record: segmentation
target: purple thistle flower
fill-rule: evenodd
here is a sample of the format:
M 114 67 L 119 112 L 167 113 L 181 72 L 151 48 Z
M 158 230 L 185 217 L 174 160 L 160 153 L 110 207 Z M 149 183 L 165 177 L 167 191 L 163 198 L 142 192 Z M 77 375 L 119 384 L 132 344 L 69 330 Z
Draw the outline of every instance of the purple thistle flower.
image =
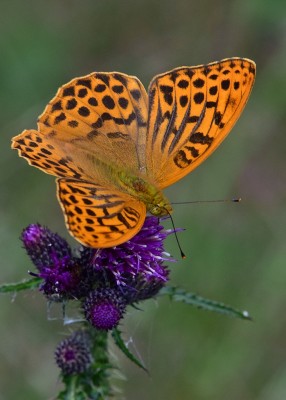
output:
M 90 293 L 86 299 L 83 305 L 84 312 L 87 320 L 96 328 L 100 330 L 109 330 L 117 326 L 125 311 L 126 307 L 126 302 L 124 298 L 117 289 L 109 288 L 99 288 Z
M 39 289 L 51 300 L 60 301 L 67 299 L 79 298 L 92 288 L 81 275 L 82 269 L 79 260 L 72 256 L 71 250 L 67 242 L 57 234 L 53 233 L 49 229 L 38 224 L 31 224 L 23 231 L 21 237 L 28 254 L 33 262 L 36 266 L 39 272 L 36 276 L 44 279 Z
M 76 331 L 69 337 L 61 341 L 57 347 L 55 354 L 56 363 L 61 370 L 64 375 L 70 375 L 79 374 L 84 372 L 88 369 L 91 364 L 92 360 L 91 349 L 91 342 L 89 336 L 86 332 L 82 331 Z
M 165 283 L 164 281 L 154 278 L 147 281 L 140 275 L 135 276 L 137 277 L 133 277 L 128 280 L 126 280 L 124 286 L 119 286 L 121 293 L 126 300 L 128 304 L 132 304 L 144 300 L 155 297 L 162 288 L 164 287 Z M 165 271 L 168 273 L 168 270 Z
M 59 259 L 55 257 L 54 262 L 47 266 L 42 266 L 39 274 L 37 275 L 42 278 L 44 281 L 39 289 L 50 299 L 61 301 L 61 300 L 69 298 L 76 298 L 80 297 L 80 289 L 79 291 L 80 279 L 78 272 L 77 274 L 78 266 L 75 264 L 73 259 L 65 257 L 66 258 Z
M 150 282 L 154 283 L 154 281 L 164 283 L 168 282 L 168 269 L 162 264 L 166 261 L 175 261 L 164 250 L 163 242 L 167 236 L 173 232 L 173 230 L 165 230 L 159 223 L 158 217 L 147 217 L 143 226 L 138 234 L 128 241 L 118 246 L 111 248 L 97 250 L 88 248 L 84 248 L 82 256 L 87 258 L 94 271 L 104 273 L 110 272 L 114 277 L 115 281 L 118 286 L 124 286 L 128 285 L 139 277 L 141 281 Z
M 53 263 L 55 258 L 63 259 L 63 258 L 71 256 L 71 251 L 70 247 L 66 241 L 57 234 L 52 232 L 47 228 L 42 226 L 39 224 L 30 224 L 27 228 L 23 230 L 21 238 L 28 254 L 34 263 L 40 271 L 42 266 L 48 265 Z
M 21 237 L 28 254 L 38 270 L 37 276 L 44 279 L 39 288 L 49 300 L 58 301 L 77 299 L 81 300 L 86 318 L 90 323 L 98 329 L 108 330 L 116 326 L 124 314 L 126 306 L 156 296 L 161 288 L 165 285 L 169 278 L 169 269 L 163 264 L 167 261 L 175 261 L 164 251 L 164 239 L 174 231 L 165 229 L 159 223 L 159 219 L 155 217 L 147 217 L 141 231 L 130 240 L 116 247 L 101 249 L 94 249 L 81 246 L 77 249 L 77 253 L 73 254 L 68 244 L 63 238 L 38 224 L 29 225 L 23 232 Z

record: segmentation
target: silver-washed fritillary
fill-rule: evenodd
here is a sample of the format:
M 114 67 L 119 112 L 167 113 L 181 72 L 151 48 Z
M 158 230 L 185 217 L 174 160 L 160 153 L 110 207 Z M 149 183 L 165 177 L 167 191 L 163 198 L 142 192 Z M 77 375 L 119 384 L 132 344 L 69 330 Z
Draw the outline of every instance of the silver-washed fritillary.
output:
M 67 226 L 71 234 L 84 245 L 99 248 L 116 246 L 132 238 L 142 227 L 147 211 L 157 216 L 163 216 L 172 212 L 171 205 L 160 191 L 176 182 L 194 169 L 208 157 L 226 137 L 240 115 L 249 97 L 255 78 L 255 62 L 241 58 L 230 58 L 218 62 L 192 67 L 181 67 L 157 76 L 152 80 L 147 94 L 142 84 L 137 78 L 120 73 L 93 73 L 83 77 L 74 79 L 60 88 L 38 120 L 38 130 L 26 130 L 12 139 L 12 148 L 18 149 L 19 155 L 35 166 L 47 173 L 57 176 L 57 195 L 65 216 Z

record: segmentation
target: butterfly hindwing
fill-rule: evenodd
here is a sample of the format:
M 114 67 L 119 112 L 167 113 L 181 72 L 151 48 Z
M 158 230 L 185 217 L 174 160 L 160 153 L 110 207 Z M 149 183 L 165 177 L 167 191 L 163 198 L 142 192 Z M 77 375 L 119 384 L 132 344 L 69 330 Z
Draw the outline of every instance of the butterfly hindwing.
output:
M 161 189 L 170 185 L 183 177 L 194 169 L 210 155 L 228 134 L 245 106 L 253 85 L 255 76 L 255 65 L 251 60 L 236 58 L 232 58 L 202 66 L 194 67 L 184 67 L 178 68 L 154 78 L 149 87 L 149 113 L 146 152 L 149 156 L 147 160 L 147 172 Z
M 146 206 L 141 202 L 134 200 L 128 196 L 93 183 L 68 179 L 57 179 L 57 188 L 58 198 L 64 213 L 68 230 L 78 240 L 85 245 L 96 248 L 112 247 L 130 239 L 139 231 L 144 222 L 146 214 Z

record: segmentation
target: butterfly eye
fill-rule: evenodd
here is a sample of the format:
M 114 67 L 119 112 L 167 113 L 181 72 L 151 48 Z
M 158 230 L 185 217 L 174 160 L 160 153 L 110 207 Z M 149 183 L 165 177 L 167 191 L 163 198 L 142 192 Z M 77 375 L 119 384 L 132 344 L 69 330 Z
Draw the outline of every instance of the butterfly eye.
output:
M 150 205 L 149 211 L 152 215 L 157 216 L 161 216 L 165 214 L 164 211 L 164 209 L 158 205 Z
M 156 205 L 153 204 L 149 205 L 148 210 L 151 214 L 155 216 L 162 217 L 168 215 L 172 212 L 172 208 L 167 204 L 166 205 L 154 204 Z

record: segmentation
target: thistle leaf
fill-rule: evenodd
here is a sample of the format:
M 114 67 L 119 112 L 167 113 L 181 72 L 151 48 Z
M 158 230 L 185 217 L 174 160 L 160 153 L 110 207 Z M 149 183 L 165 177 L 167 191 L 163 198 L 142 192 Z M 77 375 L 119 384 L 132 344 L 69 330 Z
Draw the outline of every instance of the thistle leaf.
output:
M 31 289 L 38 288 L 40 283 L 41 283 L 43 279 L 36 277 L 30 279 L 21 281 L 21 282 L 5 284 L 0 285 L 0 293 L 4 293 L 19 292 L 19 291 Z
M 159 294 L 162 295 L 168 295 L 173 301 L 182 302 L 194 306 L 194 307 L 226 315 L 230 317 L 234 317 L 243 319 L 248 320 L 252 320 L 251 316 L 249 315 L 248 311 L 241 311 L 223 303 L 208 299 L 198 295 L 191 292 L 187 292 L 187 291 L 181 288 L 171 287 L 164 287 Z
M 115 343 L 124 354 L 134 363 L 145 371 L 148 372 L 148 371 L 145 367 L 130 351 L 125 344 L 123 338 L 122 340 L 121 332 L 116 328 L 115 327 L 112 331 L 112 336 L 114 340 Z

